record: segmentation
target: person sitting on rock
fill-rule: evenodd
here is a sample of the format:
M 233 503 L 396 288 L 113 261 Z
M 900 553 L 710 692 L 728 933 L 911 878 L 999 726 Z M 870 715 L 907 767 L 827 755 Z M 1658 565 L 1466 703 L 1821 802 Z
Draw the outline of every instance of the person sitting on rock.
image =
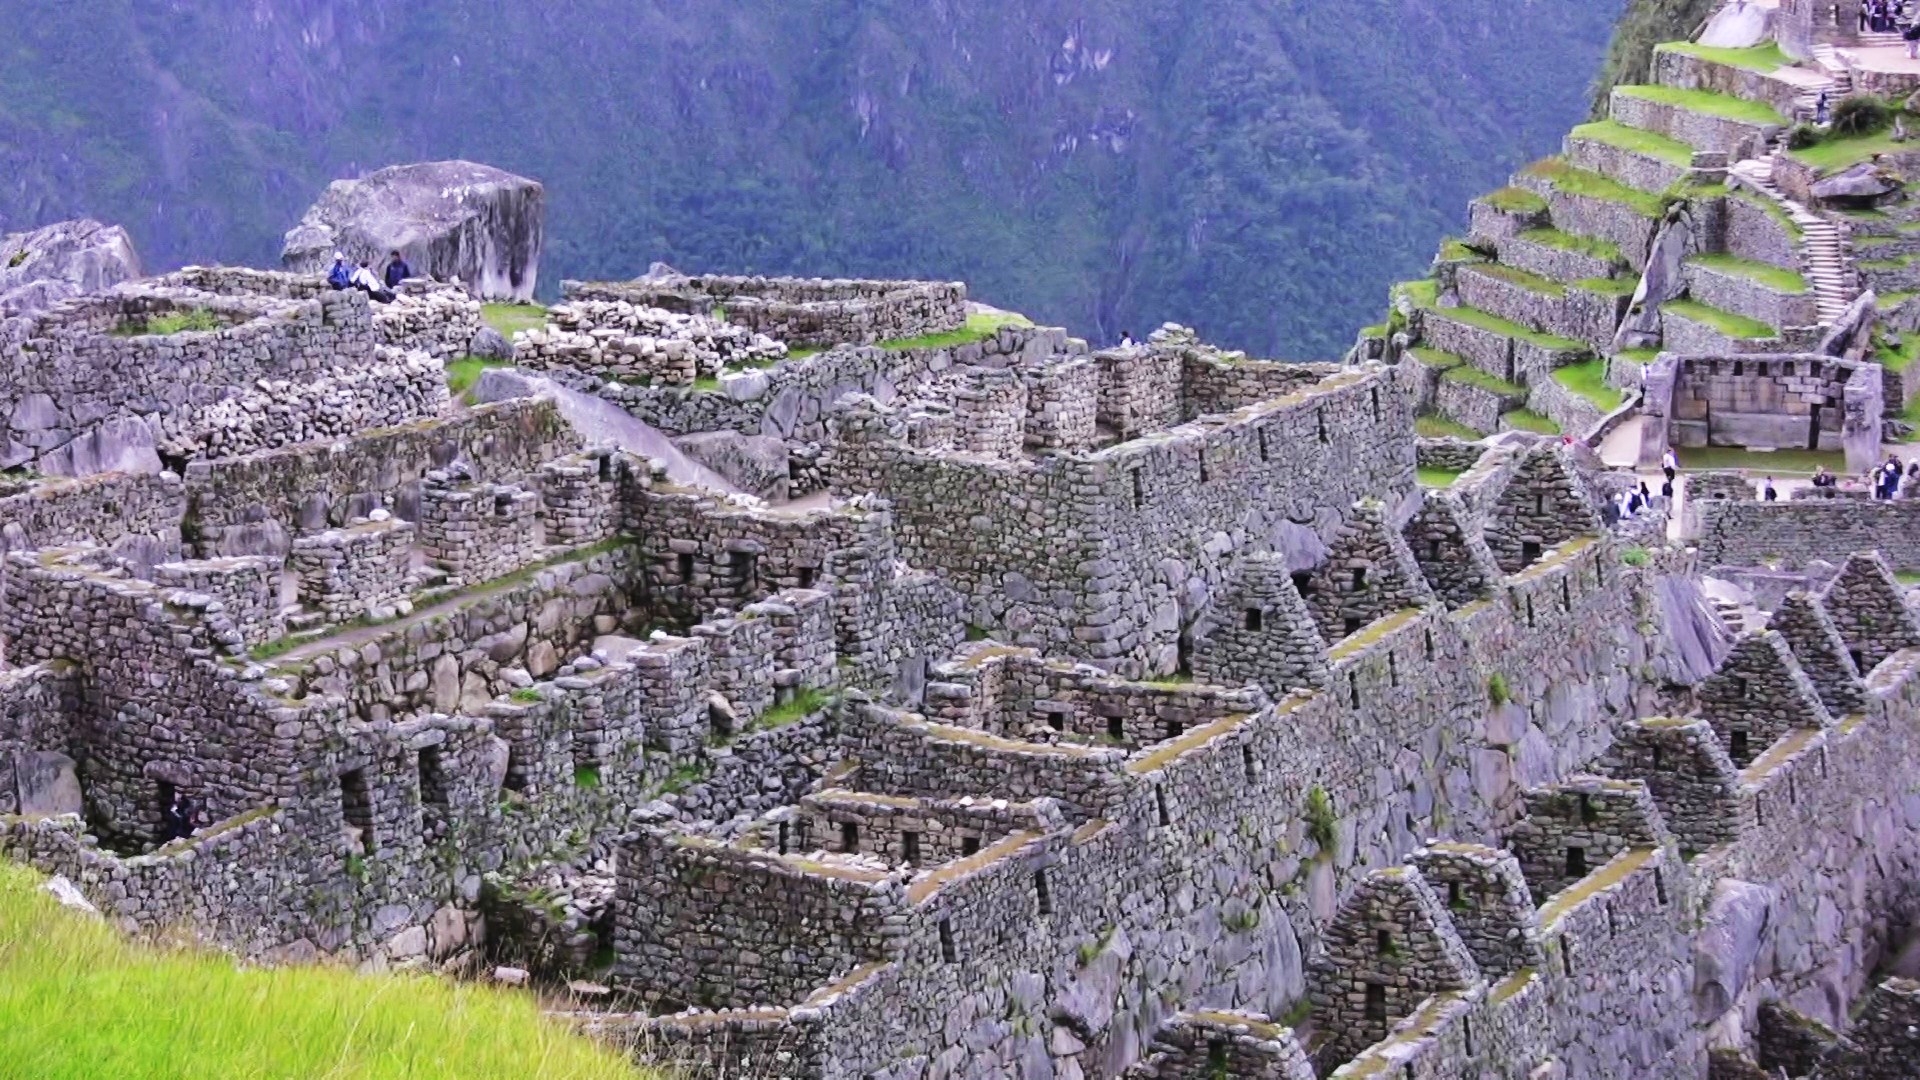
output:
M 343 253 L 335 252 L 333 264 L 327 276 L 327 280 L 330 287 L 337 291 L 349 288 L 351 284 L 352 270 Z
M 391 290 L 397 290 L 403 281 L 414 276 L 412 269 L 399 251 L 395 250 L 390 253 L 390 259 L 385 269 L 384 278 L 386 287 Z
M 383 284 L 371 271 L 368 261 L 362 260 L 358 268 L 353 271 L 350 280 L 353 286 L 367 293 L 373 301 L 381 303 L 390 303 L 396 298 L 394 292 Z

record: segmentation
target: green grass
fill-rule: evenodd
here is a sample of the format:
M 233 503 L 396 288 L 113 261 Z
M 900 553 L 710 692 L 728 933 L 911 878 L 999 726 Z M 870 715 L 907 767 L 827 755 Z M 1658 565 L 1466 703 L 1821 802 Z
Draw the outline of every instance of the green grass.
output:
M 1631 296 L 1636 290 L 1639 283 L 1637 278 L 1615 278 L 1584 278 L 1575 282 L 1574 287 L 1586 291 L 1608 296 Z
M 1526 214 L 1545 213 L 1548 209 L 1548 203 L 1543 197 L 1532 191 L 1514 186 L 1507 186 L 1482 196 L 1480 201 L 1493 208 L 1507 213 Z
M 197 308 L 177 311 L 134 320 L 116 327 L 109 333 L 119 337 L 162 336 L 185 332 L 211 332 L 223 329 L 225 325 L 212 311 Z
M 1428 347 L 1414 346 L 1408 351 L 1425 366 L 1443 371 L 1463 365 L 1467 361 L 1457 355 Z
M 1524 397 L 1526 393 L 1525 388 L 1496 377 L 1470 365 L 1462 365 L 1445 371 L 1442 375 L 1443 380 L 1456 382 L 1480 388 L 1506 397 Z
M 821 691 L 809 688 L 801 691 L 788 701 L 770 708 L 762 715 L 754 726 L 756 730 L 767 730 L 786 726 L 799 721 L 824 709 L 831 703 L 831 698 Z
M 1527 175 L 1548 181 L 1558 190 L 1565 194 L 1612 202 L 1627 206 L 1643 216 L 1657 220 L 1665 215 L 1666 201 L 1663 196 L 1628 187 L 1604 175 L 1576 167 L 1561 158 L 1553 157 L 1536 162 L 1525 170 Z
M 601 771 L 596 765 L 576 766 L 574 773 L 574 782 L 576 787 L 589 790 L 598 789 L 602 783 Z
M 1714 308 L 1689 299 L 1672 300 L 1661 307 L 1663 311 L 1705 325 L 1730 338 L 1739 339 L 1771 339 L 1777 336 L 1775 328 L 1749 318 Z
M 1394 288 L 1395 295 L 1404 297 L 1417 308 L 1431 308 L 1437 303 L 1438 289 L 1438 282 L 1429 278 L 1397 284 Z
M 1911 266 L 1915 257 L 1914 255 L 1903 255 L 1891 258 L 1874 260 L 1860 260 L 1856 264 L 1861 271 L 1894 271 L 1906 269 Z
M 1786 126 L 1787 120 L 1771 105 L 1717 92 L 1698 90 L 1688 90 L 1658 85 L 1620 87 L 1617 92 L 1623 95 L 1732 121 L 1758 125 Z
M 1535 331 L 1499 316 L 1470 307 L 1461 306 L 1453 308 L 1429 308 L 1431 313 L 1504 336 L 1526 341 L 1544 348 L 1557 351 L 1583 352 L 1588 350 L 1583 343 Z
M 1899 583 L 1903 585 L 1910 586 L 1920 585 L 1920 571 L 1897 571 L 1894 576 Z
M 579 1080 L 663 1080 L 658 1073 L 636 1069 L 619 1054 L 540 1016 L 534 996 L 425 976 L 360 976 L 343 967 L 299 966 L 241 969 L 225 956 L 206 951 L 160 948 L 126 940 L 106 923 L 67 912 L 38 890 L 39 876 L 19 866 L 0 863 L 0 1017 L 0 1072 L 40 1080 L 166 1077 L 278 1078 L 325 1077 L 335 1080 L 563 1077 Z
M 1691 256 L 1687 262 L 1720 272 L 1746 278 L 1776 292 L 1798 295 L 1807 292 L 1807 283 L 1799 272 L 1754 260 L 1744 259 L 1727 253 L 1711 253 Z
M 465 401 L 483 372 L 490 368 L 512 366 L 504 362 L 469 356 L 445 364 L 446 381 L 450 394 L 456 398 Z
M 1426 414 L 1415 417 L 1415 431 L 1418 436 L 1432 439 L 1455 438 L 1473 442 L 1484 438 L 1483 434 L 1454 420 L 1434 414 Z
M 1535 433 L 1549 435 L 1558 435 L 1563 433 L 1561 427 L 1551 419 L 1526 409 L 1520 409 L 1503 414 L 1502 418 L 1509 427 Z
M 1798 450 L 1755 451 L 1730 447 L 1706 447 L 1702 448 L 1681 448 L 1676 451 L 1684 470 L 1722 470 L 1743 471 L 1766 475 L 1812 474 L 1822 464 L 1837 475 L 1846 475 L 1844 453 Z
M 1475 271 L 1507 282 L 1523 289 L 1554 298 L 1564 298 L 1566 291 L 1565 285 L 1522 269 L 1497 263 L 1487 263 L 1475 266 Z
M 1894 128 L 1890 126 L 1874 132 L 1847 137 L 1829 134 L 1813 146 L 1789 151 L 1790 157 L 1812 167 L 1820 174 L 1833 173 L 1867 160 L 1876 155 L 1908 149 L 1910 145 L 1893 141 Z
M 951 332 L 881 342 L 879 347 L 890 350 L 905 350 L 951 348 L 988 339 L 1005 327 L 1028 327 L 1033 325 L 1027 317 L 1007 312 L 970 314 L 963 327 Z
M 1875 334 L 1873 359 L 1889 370 L 1903 373 L 1912 366 L 1915 359 L 1920 356 L 1920 333 L 1901 334 L 1897 345 L 1887 338 L 1879 334 Z
M 1728 48 L 1704 46 L 1688 42 L 1668 42 L 1656 46 L 1656 52 L 1672 52 L 1695 57 L 1707 61 L 1747 71 L 1768 74 L 1792 63 L 1776 42 L 1770 41 L 1762 45 L 1745 48 Z
M 1739 199 L 1759 209 L 1782 227 L 1791 238 L 1797 242 L 1803 238 L 1803 230 L 1779 204 L 1747 189 L 1743 188 L 1732 192 L 1732 197 Z
M 1907 291 L 1876 293 L 1876 302 L 1878 309 L 1882 312 L 1889 312 L 1895 310 L 1904 302 L 1919 294 Z
M 1688 144 L 1661 134 L 1633 127 L 1609 119 L 1575 127 L 1571 133 L 1572 138 L 1589 140 L 1631 152 L 1682 168 L 1691 167 L 1693 149 Z
M 1915 429 L 1915 435 L 1901 441 L 1910 443 L 1920 439 L 1920 398 L 1917 398 L 1899 414 L 1899 418 Z
M 1593 404 L 1604 413 L 1609 413 L 1620 406 L 1625 400 L 1626 395 L 1621 391 L 1605 383 L 1605 362 L 1597 359 L 1555 369 L 1552 374 L 1554 380 Z
M 1519 239 L 1564 251 L 1580 254 L 1615 265 L 1626 263 L 1624 257 L 1617 245 L 1604 239 L 1569 234 L 1553 228 L 1541 228 L 1523 231 L 1517 235 Z
M 1420 467 L 1417 471 L 1417 480 L 1420 486 L 1430 488 L 1447 488 L 1463 473 L 1459 470 L 1454 470 Z
M 1448 238 L 1442 241 L 1438 257 L 1442 262 L 1484 262 L 1485 255 L 1457 238 Z
M 487 303 L 482 306 L 483 321 L 510 340 L 516 331 L 543 328 L 546 324 L 546 308 L 536 304 Z
M 1659 356 L 1659 350 L 1651 348 L 1621 350 L 1614 355 L 1621 359 L 1644 365 L 1652 363 Z

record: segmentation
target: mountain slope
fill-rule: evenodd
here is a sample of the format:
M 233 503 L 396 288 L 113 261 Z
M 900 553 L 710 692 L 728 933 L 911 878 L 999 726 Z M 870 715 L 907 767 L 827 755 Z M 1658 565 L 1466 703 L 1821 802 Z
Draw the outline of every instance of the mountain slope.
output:
M 1276 355 L 1327 356 L 1344 347 L 1390 281 L 1417 271 L 1473 193 L 1545 150 L 1581 115 L 1621 0 L 1582 5 L 1533 0 L 1213 0 L 1022 0 L 1006 7 L 955 0 L 465 0 L 433 5 L 307 0 L 58 3 L 54 0 L 0 0 L 0 177 L 0 228 L 84 213 L 127 224 L 153 266 L 192 260 L 271 262 L 281 234 L 328 179 L 406 160 L 463 155 L 545 180 L 552 210 L 547 278 L 633 274 L 657 258 L 688 268 L 967 278 L 981 296 L 1102 339 L 1179 318 L 1219 340 Z

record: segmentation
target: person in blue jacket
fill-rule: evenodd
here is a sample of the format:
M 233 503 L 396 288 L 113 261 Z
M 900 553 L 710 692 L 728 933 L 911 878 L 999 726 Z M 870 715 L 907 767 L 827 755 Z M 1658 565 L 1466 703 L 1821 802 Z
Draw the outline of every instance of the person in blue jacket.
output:
M 402 282 L 409 278 L 414 276 L 412 269 L 404 259 L 399 251 L 395 250 L 390 253 L 390 260 L 384 271 L 384 280 L 388 289 L 397 289 Z
M 351 286 L 352 268 L 348 263 L 343 253 L 335 252 L 333 264 L 327 276 L 327 281 L 330 287 L 335 290 L 344 290 Z

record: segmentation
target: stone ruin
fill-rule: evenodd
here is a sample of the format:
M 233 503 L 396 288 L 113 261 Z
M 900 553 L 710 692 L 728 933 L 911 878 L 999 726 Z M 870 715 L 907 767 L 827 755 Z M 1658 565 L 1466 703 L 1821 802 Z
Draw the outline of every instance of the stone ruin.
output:
M 117 285 L 0 324 L 9 467 L 0 484 L 0 854 L 66 878 L 128 932 L 185 931 L 258 962 L 340 961 L 541 985 L 583 1027 L 662 1063 L 720 1074 L 835 1080 L 875 1077 L 1657 1078 L 1910 1076 L 1920 993 L 1897 961 L 1920 909 L 1914 758 L 1920 751 L 1920 618 L 1894 574 L 1920 561 L 1883 532 L 1905 504 L 1806 498 L 1763 507 L 1743 479 L 1704 476 L 1685 514 L 1611 523 L 1601 509 L 1633 476 L 1600 464 L 1587 438 L 1428 439 L 1414 425 L 1437 391 L 1415 353 L 1284 364 L 1217 349 L 1176 325 L 1110 350 L 969 302 L 961 285 L 678 276 L 580 285 L 512 345 L 528 391 L 477 404 L 451 398 L 441 377 L 481 319 L 466 292 L 419 282 L 387 309 L 303 275 L 218 268 Z M 715 470 L 704 485 L 586 429 L 609 408 Z M 1778 354 L 1754 377 L 1822 377 L 1843 398 L 1865 361 Z M 1738 363 L 1731 354 L 1671 362 L 1676 402 Z M 1553 382 L 1538 340 L 1513 338 L 1481 356 Z M 1767 603 L 1729 613 L 1708 596 L 1735 569 Z

